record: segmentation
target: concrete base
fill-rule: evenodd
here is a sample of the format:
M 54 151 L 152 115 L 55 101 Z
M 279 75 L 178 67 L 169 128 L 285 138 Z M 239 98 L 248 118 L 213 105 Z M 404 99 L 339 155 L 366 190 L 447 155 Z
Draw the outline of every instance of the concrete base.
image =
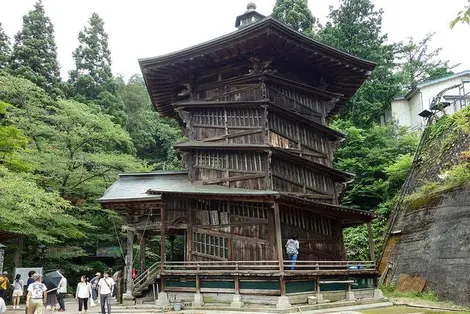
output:
M 244 302 L 242 302 L 242 300 L 241 295 L 237 294 L 236 294 L 234 295 L 233 296 L 233 301 L 232 301 L 230 306 L 233 308 L 240 308 L 244 306 Z
M 155 302 L 155 305 L 158 307 L 162 307 L 169 306 L 170 304 L 168 297 L 168 294 L 165 292 L 161 292 L 158 294 L 158 298 Z
M 318 292 L 316 294 L 316 303 L 319 304 L 325 303 L 322 293 Z
M 346 301 L 355 301 L 356 299 L 354 295 L 354 292 L 350 290 L 351 291 L 346 291 L 346 295 L 345 297 Z
M 134 296 L 130 293 L 124 293 L 122 299 L 122 305 L 129 306 L 135 305 L 136 304 L 136 300 Z
M 290 308 L 292 307 L 287 296 L 281 296 L 277 298 L 279 299 L 278 300 L 276 306 L 277 309 L 283 309 Z
M 380 289 L 376 288 L 375 290 L 374 288 L 374 293 L 373 295 L 374 299 L 383 299 L 384 297 L 383 293 Z
M 194 301 L 192 302 L 192 306 L 195 307 L 201 307 L 205 304 L 204 303 L 203 297 L 201 293 L 197 293 L 195 294 L 194 295 Z
M 317 304 L 317 298 L 314 296 L 310 296 L 307 298 L 307 302 L 309 305 L 313 305 Z

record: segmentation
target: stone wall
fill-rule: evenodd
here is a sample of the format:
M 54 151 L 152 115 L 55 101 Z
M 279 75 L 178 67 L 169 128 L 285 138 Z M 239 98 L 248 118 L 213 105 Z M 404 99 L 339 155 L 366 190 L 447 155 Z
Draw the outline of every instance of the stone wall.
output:
M 440 297 L 451 300 L 457 303 L 470 306 L 470 189 L 466 188 L 445 194 L 437 206 L 430 207 L 405 213 L 403 218 L 400 239 L 396 245 L 393 256 L 397 264 L 395 279 L 401 274 L 417 275 L 426 280 L 426 288 L 437 293 Z
M 435 292 L 439 297 L 470 306 L 470 182 L 458 186 L 446 185 L 446 171 L 452 169 L 459 164 L 470 162 L 467 157 L 470 150 L 470 108 L 464 108 L 460 113 L 441 119 L 424 131 L 424 146 L 410 178 L 407 195 L 421 195 L 421 201 L 412 203 L 403 202 L 399 208 L 382 256 L 379 269 L 386 272 L 385 282 L 397 282 L 398 278 L 404 279 L 397 288 L 423 288 L 422 282 L 425 281 L 424 289 Z M 430 187 L 429 183 L 443 188 L 436 193 L 422 194 L 422 186 Z

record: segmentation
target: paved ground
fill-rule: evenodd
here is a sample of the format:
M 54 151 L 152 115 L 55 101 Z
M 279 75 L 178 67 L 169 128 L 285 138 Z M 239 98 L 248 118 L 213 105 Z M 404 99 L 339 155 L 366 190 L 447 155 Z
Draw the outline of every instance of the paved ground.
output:
M 326 314 L 330 313 L 341 314 L 429 314 L 433 313 L 440 314 L 446 314 L 451 312 L 444 312 L 421 308 L 401 307 L 392 307 L 390 302 L 383 302 L 381 303 L 349 306 L 338 309 L 329 309 L 306 311 L 302 311 L 303 314 Z M 243 311 L 226 311 L 203 309 L 205 310 L 184 310 L 180 312 L 168 311 L 164 312 L 149 305 L 145 306 L 141 306 L 133 309 L 121 306 L 112 306 L 112 314 L 129 314 L 133 313 L 146 314 L 160 313 L 187 314 L 217 314 L 221 313 L 226 314 L 269 314 L 274 313 L 269 311 L 263 312 L 258 311 L 254 312 L 250 312 L 250 308 Z M 66 311 L 61 313 L 70 314 L 78 314 L 78 306 L 74 299 L 66 299 Z M 10 306 L 8 306 L 8 314 L 21 314 L 25 313 L 25 307 L 23 304 L 20 309 L 14 309 Z M 101 313 L 99 305 L 88 310 L 88 313 L 93 314 Z M 60 312 L 47 310 L 42 314 L 59 314 Z M 469 312 L 459 312 L 463 314 L 466 313 L 470 314 Z

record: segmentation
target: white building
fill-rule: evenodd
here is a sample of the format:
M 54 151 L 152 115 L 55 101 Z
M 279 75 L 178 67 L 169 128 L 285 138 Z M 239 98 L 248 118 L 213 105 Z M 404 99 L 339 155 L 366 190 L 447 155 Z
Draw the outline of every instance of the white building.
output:
M 424 82 L 417 85 L 414 89 L 410 91 L 403 97 L 399 97 L 394 99 L 391 104 L 391 113 L 394 119 L 397 120 L 399 125 L 403 126 L 407 126 L 414 130 L 421 129 L 425 122 L 425 117 L 433 110 L 438 108 L 430 108 L 432 101 L 436 96 L 447 88 L 455 87 L 444 92 L 439 102 L 439 108 L 442 108 L 446 114 L 452 114 L 469 104 L 468 98 L 470 95 L 470 70 L 461 72 L 437 79 Z

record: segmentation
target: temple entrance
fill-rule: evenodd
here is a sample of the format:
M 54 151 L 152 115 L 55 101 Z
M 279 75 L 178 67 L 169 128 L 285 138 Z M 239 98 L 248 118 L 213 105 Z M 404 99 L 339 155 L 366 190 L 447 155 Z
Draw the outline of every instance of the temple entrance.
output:
M 166 261 L 185 261 L 187 254 L 185 246 L 186 238 L 186 230 L 178 230 L 174 232 L 166 237 Z

